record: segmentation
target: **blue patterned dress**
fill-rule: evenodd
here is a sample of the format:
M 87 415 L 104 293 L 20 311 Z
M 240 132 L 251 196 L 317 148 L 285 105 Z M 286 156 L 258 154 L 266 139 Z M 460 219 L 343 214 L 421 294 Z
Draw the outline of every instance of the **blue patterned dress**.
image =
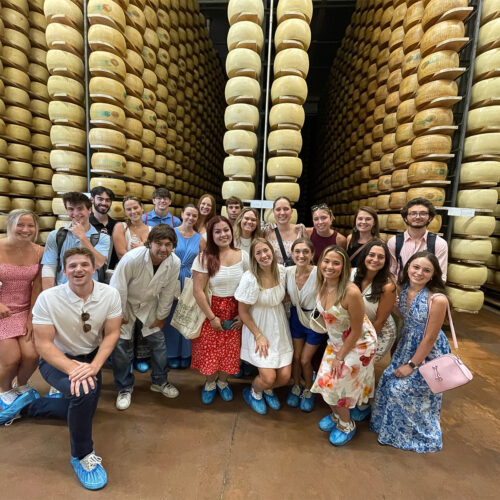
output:
M 383 373 L 376 392 L 370 427 L 378 434 L 378 441 L 404 450 L 411 450 L 421 453 L 438 451 L 442 449 L 442 437 L 440 425 L 440 415 L 442 400 L 442 394 L 433 394 L 418 370 L 403 378 L 396 377 L 394 371 L 400 366 L 408 363 L 416 351 L 424 335 L 429 310 L 428 306 L 429 290 L 425 288 L 419 292 L 407 311 L 408 284 L 406 284 L 400 293 L 399 308 L 404 318 L 402 336 L 392 358 L 391 363 Z M 430 360 L 450 352 L 449 342 L 441 329 L 436 341 L 426 360 Z
M 199 233 L 195 232 L 193 236 L 189 238 L 183 237 L 178 228 L 175 228 L 177 239 L 177 245 L 175 253 L 181 261 L 181 265 L 179 275 L 181 290 L 182 291 L 184 284 L 184 279 L 191 276 L 191 269 L 194 259 L 198 255 L 201 236 Z M 166 320 L 164 331 L 166 340 L 168 359 L 182 358 L 186 359 L 191 357 L 191 341 L 184 338 L 175 328 L 170 325 L 171 320 L 178 301 L 174 301 L 171 311 Z

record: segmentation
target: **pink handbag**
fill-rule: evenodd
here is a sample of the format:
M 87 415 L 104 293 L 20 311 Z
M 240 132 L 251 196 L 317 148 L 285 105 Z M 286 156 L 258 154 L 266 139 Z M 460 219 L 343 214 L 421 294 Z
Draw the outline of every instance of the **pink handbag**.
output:
M 444 355 L 423 363 L 419 367 L 419 371 L 433 393 L 437 394 L 464 385 L 473 379 L 473 375 L 459 357 L 453 354 L 446 354 Z M 458 345 L 450 311 L 449 304 L 447 304 L 447 309 L 449 321 L 454 347 L 458 350 Z M 429 308 L 429 316 L 433 297 L 444 294 L 436 294 L 431 297 Z

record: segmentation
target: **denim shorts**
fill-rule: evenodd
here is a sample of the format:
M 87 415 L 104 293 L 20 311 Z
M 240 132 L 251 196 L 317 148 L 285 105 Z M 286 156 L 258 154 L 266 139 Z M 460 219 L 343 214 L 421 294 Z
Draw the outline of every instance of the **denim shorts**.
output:
M 318 345 L 322 342 L 326 335 L 315 332 L 311 329 L 304 327 L 300 321 L 298 317 L 297 311 L 295 306 L 292 306 L 290 312 L 290 324 L 291 334 L 292 338 L 297 339 L 305 339 L 306 343 L 313 345 Z

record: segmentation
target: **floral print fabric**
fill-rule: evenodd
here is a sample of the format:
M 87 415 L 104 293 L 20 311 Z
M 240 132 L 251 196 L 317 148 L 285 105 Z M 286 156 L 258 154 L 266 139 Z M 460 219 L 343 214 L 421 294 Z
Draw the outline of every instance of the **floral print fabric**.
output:
M 331 368 L 332 362 L 341 348 L 345 340 L 351 332 L 349 313 L 339 304 L 324 312 L 318 300 L 317 308 L 321 312 L 327 328 L 328 336 L 328 343 L 316 378 L 311 391 L 320 394 L 328 405 L 350 408 L 367 402 L 373 396 L 375 383 L 374 368 L 374 358 L 377 346 L 377 338 L 376 333 L 369 319 L 365 316 L 362 327 L 362 333 L 355 346 L 345 357 L 341 375 L 337 378 L 331 375 Z
M 442 450 L 442 437 L 440 425 L 440 415 L 442 399 L 442 394 L 433 394 L 418 370 L 403 378 L 396 377 L 394 372 L 398 367 L 407 363 L 415 353 L 424 335 L 429 311 L 428 307 L 429 291 L 425 288 L 418 294 L 407 310 L 408 284 L 400 293 L 399 306 L 404 318 L 402 336 L 392 358 L 391 363 L 384 372 L 379 383 L 372 412 L 371 427 L 378 435 L 378 442 L 406 450 L 411 450 L 422 453 Z M 449 342 L 441 330 L 433 348 L 425 360 L 430 360 L 450 352 Z

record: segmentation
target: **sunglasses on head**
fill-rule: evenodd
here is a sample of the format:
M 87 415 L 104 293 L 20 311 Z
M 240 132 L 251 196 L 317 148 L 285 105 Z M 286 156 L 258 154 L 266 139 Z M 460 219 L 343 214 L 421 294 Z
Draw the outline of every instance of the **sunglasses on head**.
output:
M 90 317 L 90 314 L 86 312 L 82 311 L 81 316 L 81 318 L 83 322 L 83 331 L 86 333 L 90 331 L 92 327 L 91 324 L 85 322 L 89 321 Z

